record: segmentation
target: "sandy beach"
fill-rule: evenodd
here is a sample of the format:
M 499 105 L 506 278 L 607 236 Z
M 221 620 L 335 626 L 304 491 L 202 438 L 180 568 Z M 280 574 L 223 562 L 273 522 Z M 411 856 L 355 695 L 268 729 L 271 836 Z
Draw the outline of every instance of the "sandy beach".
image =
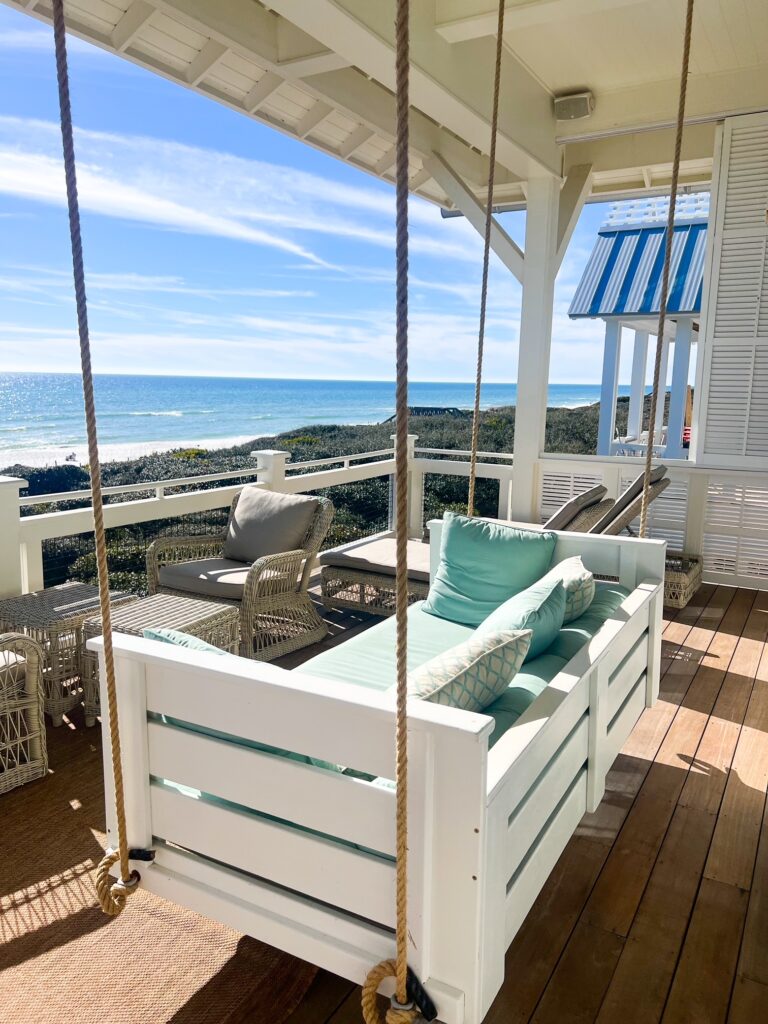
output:
M 100 445 L 100 457 L 102 463 L 131 460 L 146 455 L 157 453 L 164 453 L 174 449 L 197 448 L 212 450 L 230 447 L 246 443 L 252 439 L 251 434 L 226 438 L 198 439 L 187 441 L 173 440 L 119 443 Z M 72 445 L 32 448 L 6 449 L 0 452 L 0 469 L 20 465 L 37 468 L 42 468 L 71 463 L 77 465 L 88 464 L 87 447 L 84 443 Z

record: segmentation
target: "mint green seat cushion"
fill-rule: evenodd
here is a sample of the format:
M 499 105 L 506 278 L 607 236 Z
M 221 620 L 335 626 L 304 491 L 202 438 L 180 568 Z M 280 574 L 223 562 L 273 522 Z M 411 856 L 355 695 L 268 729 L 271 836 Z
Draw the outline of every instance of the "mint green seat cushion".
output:
M 396 636 L 396 623 L 394 615 L 379 622 L 374 626 L 305 662 L 300 668 L 299 672 L 353 684 L 379 691 L 390 689 L 396 678 L 395 642 Z M 472 628 L 428 614 L 424 611 L 424 602 L 417 602 L 408 608 L 408 671 L 412 672 L 428 661 L 469 638 L 474 633 Z
M 530 661 L 547 651 L 556 638 L 563 624 L 566 601 L 566 596 L 562 581 L 558 578 L 546 578 L 507 600 L 486 618 L 478 628 L 478 633 L 484 634 L 501 630 L 532 630 L 532 637 L 530 647 L 525 660 Z
M 604 623 L 616 610 L 628 595 L 629 591 L 615 583 L 596 581 L 594 599 L 587 613 L 561 629 L 557 637 L 546 653 L 525 663 L 503 695 L 484 711 L 495 720 L 495 728 L 490 738 L 490 747 L 498 741 L 580 649 L 594 637 Z
M 178 630 L 162 627 L 155 628 L 144 628 L 143 633 L 144 638 L 178 646 L 191 650 L 212 653 L 218 655 L 231 657 L 235 656 L 196 637 Z
M 530 586 L 544 575 L 550 567 L 556 544 L 555 534 L 539 530 L 525 530 L 507 525 L 446 512 L 443 521 L 439 566 L 424 605 L 424 611 L 450 621 L 478 627 L 500 604 Z

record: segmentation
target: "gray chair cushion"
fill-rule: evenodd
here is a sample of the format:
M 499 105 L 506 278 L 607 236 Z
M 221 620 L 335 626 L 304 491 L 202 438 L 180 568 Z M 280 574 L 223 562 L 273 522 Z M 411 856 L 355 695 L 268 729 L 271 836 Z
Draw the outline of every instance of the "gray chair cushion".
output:
M 591 488 L 576 495 L 558 509 L 542 527 L 547 530 L 565 530 L 581 511 L 595 504 L 603 499 L 608 491 L 604 485 L 596 485 Z
M 354 542 L 335 549 L 327 550 L 320 555 L 318 560 L 321 565 L 340 567 L 386 576 L 395 576 L 396 560 L 395 538 L 393 536 Z M 409 540 L 407 546 L 408 578 L 415 581 L 429 582 L 430 560 L 430 545 L 417 540 Z
M 159 571 L 159 583 L 161 587 L 198 594 L 202 596 L 232 600 L 242 600 L 244 587 L 250 565 L 244 562 L 223 558 L 206 558 L 197 560 L 165 565 Z
M 643 474 L 639 474 L 632 482 L 618 497 L 616 501 L 600 520 L 589 529 L 589 534 L 598 534 L 606 532 L 611 523 L 619 518 L 636 498 L 642 494 Z M 667 466 L 660 465 L 652 469 L 650 479 L 650 485 L 658 483 L 665 475 L 667 471 Z
M 295 550 L 301 547 L 318 508 L 318 499 L 302 495 L 293 495 L 267 491 L 251 485 L 243 488 L 230 522 L 223 552 L 225 558 L 252 563 L 262 556 Z

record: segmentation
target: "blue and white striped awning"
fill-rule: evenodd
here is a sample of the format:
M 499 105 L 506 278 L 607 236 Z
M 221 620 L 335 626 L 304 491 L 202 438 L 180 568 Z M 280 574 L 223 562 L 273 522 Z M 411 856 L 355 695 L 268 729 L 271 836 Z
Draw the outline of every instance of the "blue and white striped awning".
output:
M 631 316 L 635 320 L 658 313 L 659 307 L 666 226 L 656 217 L 633 223 L 631 217 L 624 218 L 624 222 L 613 212 L 609 221 L 600 229 L 597 241 L 569 309 L 569 317 L 592 317 Z M 699 217 L 682 224 L 677 222 L 674 229 L 668 305 L 669 314 L 700 314 L 707 227 L 707 220 Z

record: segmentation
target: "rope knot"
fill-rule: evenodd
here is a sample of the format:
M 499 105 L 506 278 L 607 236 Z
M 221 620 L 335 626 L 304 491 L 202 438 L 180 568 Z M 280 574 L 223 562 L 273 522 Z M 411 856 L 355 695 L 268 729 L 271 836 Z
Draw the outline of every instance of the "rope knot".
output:
M 129 895 L 137 888 L 140 877 L 138 871 L 133 871 L 129 880 L 120 879 L 114 880 L 110 874 L 110 870 L 120 859 L 119 851 L 108 850 L 99 863 L 96 872 L 95 886 L 100 905 L 103 912 L 111 916 L 118 916 L 125 907 Z
M 412 1004 L 404 1005 L 394 1000 L 383 1016 L 381 1012 L 377 997 L 378 990 L 382 982 L 389 977 L 397 978 L 397 965 L 395 959 L 389 959 L 381 962 L 370 970 L 362 987 L 362 1011 L 365 1024 L 412 1024 L 420 1018 L 420 1013 Z

